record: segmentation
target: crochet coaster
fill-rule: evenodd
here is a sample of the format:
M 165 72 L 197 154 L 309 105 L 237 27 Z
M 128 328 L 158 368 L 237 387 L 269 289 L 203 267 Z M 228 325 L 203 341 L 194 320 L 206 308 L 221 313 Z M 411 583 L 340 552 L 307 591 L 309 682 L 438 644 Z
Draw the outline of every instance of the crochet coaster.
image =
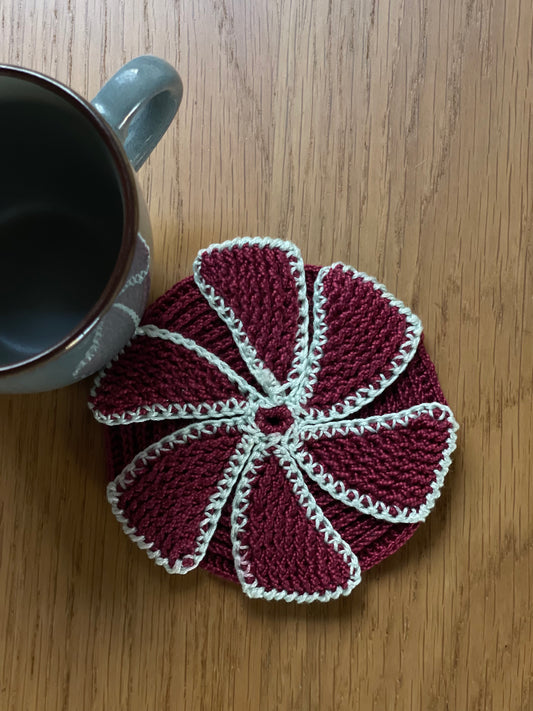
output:
M 97 376 L 89 403 L 94 416 L 108 427 L 109 470 L 108 499 L 127 536 L 170 573 L 187 573 L 198 566 L 239 583 L 248 596 L 299 602 L 327 601 L 349 593 L 360 581 L 362 573 L 400 548 L 429 514 L 439 496 L 456 442 L 457 423 L 443 396 L 433 366 L 423 346 L 421 320 L 374 279 L 340 262 L 324 268 L 304 266 L 299 250 L 289 242 L 264 238 L 243 238 L 202 249 L 194 263 L 194 276 L 179 282 L 148 309 L 130 344 Z

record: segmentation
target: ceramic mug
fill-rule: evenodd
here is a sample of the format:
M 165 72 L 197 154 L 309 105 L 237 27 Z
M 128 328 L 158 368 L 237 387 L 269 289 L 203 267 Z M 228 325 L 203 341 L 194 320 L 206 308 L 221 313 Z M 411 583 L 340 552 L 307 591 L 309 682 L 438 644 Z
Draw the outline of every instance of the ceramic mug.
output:
M 173 67 L 157 57 L 142 56 L 126 64 L 104 85 L 91 104 L 58 81 L 27 69 L 0 64 L 0 141 L 2 145 L 3 169 L 0 176 L 0 393 L 45 391 L 68 385 L 97 371 L 129 342 L 148 299 L 151 244 L 151 233 L 147 207 L 134 176 L 171 123 L 182 97 L 182 82 Z

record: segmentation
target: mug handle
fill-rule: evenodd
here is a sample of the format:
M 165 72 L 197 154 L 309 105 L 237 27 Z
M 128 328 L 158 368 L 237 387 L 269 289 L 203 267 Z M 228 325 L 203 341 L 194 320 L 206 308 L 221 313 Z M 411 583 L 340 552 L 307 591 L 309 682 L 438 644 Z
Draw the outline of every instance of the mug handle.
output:
M 166 131 L 177 111 L 183 94 L 183 88 L 181 80 L 175 69 L 165 61 L 156 57 L 147 55 L 135 58 L 126 64 L 105 83 L 91 103 L 116 132 L 135 171 L 139 170 Z

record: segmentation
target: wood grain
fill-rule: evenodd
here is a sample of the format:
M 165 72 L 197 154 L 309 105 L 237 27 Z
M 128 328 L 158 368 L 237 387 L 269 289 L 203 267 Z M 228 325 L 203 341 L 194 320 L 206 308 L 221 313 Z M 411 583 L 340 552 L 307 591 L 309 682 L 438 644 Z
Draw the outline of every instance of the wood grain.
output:
M 461 427 L 455 463 L 437 510 L 403 550 L 371 572 L 349 598 L 322 607 L 249 602 L 236 587 L 200 571 L 176 580 L 151 564 L 121 532 L 105 502 L 103 432 L 86 410 L 88 383 L 43 395 L 0 397 L 0 704 L 2 711 L 290 710 L 525 711 L 533 709 L 532 609 L 533 533 L 533 299 L 532 60 L 533 5 L 525 0 L 399 0 L 242 2 L 238 0 L 4 0 L 0 5 L 0 60 L 44 70 L 89 97 L 125 60 L 150 51 L 178 67 L 186 89 L 180 115 L 139 176 L 149 202 L 155 238 L 154 297 L 188 274 L 198 248 L 235 235 L 264 234 L 293 239 L 311 264 L 343 260 L 379 278 L 423 319 L 427 345 Z

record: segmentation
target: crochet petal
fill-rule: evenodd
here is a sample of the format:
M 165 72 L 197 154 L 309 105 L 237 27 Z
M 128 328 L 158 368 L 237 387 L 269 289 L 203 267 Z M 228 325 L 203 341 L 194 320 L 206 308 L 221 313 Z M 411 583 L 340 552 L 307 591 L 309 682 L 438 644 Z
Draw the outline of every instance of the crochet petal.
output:
M 315 284 L 314 295 L 313 338 L 310 349 L 310 354 L 298 399 L 311 413 L 311 417 L 343 417 L 356 411 L 379 395 L 404 370 L 416 351 L 422 331 L 421 322 L 403 303 L 397 300 L 372 278 L 343 264 L 337 264 L 320 270 Z
M 268 395 L 278 398 L 292 390 L 301 374 L 308 351 L 308 306 L 304 267 L 299 250 L 291 243 L 265 238 L 245 238 L 212 246 L 200 252 L 194 264 L 195 281 L 208 302 L 230 329 L 246 365 Z
M 324 601 L 348 594 L 360 581 L 360 569 L 356 556 L 331 525 L 315 502 L 290 454 L 280 448 L 274 452 L 253 456 L 239 483 L 233 504 L 231 533 L 236 570 L 244 592 L 251 597 L 301 602 Z
M 163 566 L 170 573 L 186 573 L 196 567 L 203 558 L 220 516 L 220 512 L 249 454 L 250 447 L 233 422 L 226 421 L 189 427 L 163 438 L 140 453 L 108 486 L 108 499 L 117 518 L 122 524 L 125 533 L 159 565 Z
M 96 378 L 89 405 L 96 419 L 108 425 L 127 424 L 154 419 L 185 418 L 207 419 L 212 417 L 243 414 L 247 406 L 246 401 L 249 395 L 258 396 L 253 387 L 215 356 L 183 336 L 147 324 L 137 329 L 136 336 L 118 357 Z
M 143 326 L 150 325 L 173 332 L 193 341 L 225 363 L 235 372 L 252 385 L 256 382 L 246 366 L 229 329 L 207 302 L 191 276 L 179 282 L 148 307 L 141 322 Z
M 326 423 L 306 426 L 301 430 L 301 444 L 297 459 L 305 473 L 336 499 L 376 518 L 396 523 L 415 523 L 425 520 L 438 497 L 451 461 L 450 456 L 455 448 L 457 424 L 449 408 L 439 403 L 431 403 L 417 406 L 401 412 L 359 420 Z

